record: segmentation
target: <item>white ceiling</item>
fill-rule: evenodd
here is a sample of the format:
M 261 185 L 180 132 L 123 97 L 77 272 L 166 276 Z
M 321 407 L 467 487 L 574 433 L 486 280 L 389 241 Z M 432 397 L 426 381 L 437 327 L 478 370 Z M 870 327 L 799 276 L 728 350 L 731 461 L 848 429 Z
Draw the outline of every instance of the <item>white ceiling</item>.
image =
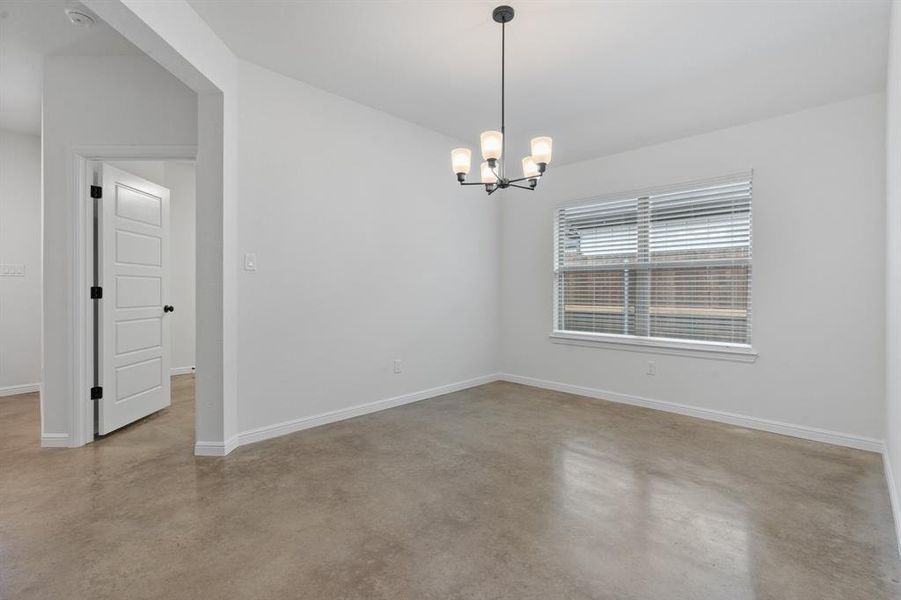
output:
M 573 161 L 751 121 L 880 90 L 885 88 L 889 4 L 887 0 L 672 1 L 540 1 L 512 1 L 517 14 L 507 29 L 507 131 L 511 159 L 527 154 L 528 138 L 541 134 L 555 137 L 555 163 Z M 476 149 L 480 130 L 499 128 L 499 74 L 500 26 L 490 19 L 496 1 L 279 1 L 189 0 L 195 9 L 239 57 L 465 141 Z
M 139 54 L 139 50 L 100 20 L 91 28 L 80 28 L 71 24 L 65 12 L 67 7 L 75 7 L 89 13 L 77 3 L 60 0 L 0 0 L 0 129 L 33 134 L 40 134 L 43 57 L 52 54 L 97 55 Z

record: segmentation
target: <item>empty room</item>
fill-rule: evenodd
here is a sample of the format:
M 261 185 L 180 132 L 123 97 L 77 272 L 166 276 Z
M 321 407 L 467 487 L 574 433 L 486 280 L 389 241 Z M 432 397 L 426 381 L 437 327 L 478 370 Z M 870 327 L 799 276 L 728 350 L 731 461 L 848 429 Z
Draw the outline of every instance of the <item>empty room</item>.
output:
M 527 0 L 507 4 L 477 0 L 0 0 L 0 599 L 569 599 L 877 600 L 901 596 L 901 0 Z

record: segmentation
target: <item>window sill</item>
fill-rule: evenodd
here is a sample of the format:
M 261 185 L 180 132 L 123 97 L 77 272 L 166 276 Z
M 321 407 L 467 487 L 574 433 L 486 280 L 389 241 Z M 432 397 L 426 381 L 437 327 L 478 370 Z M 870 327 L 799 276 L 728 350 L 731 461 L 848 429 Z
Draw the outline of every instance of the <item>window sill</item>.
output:
M 740 362 L 754 362 L 759 354 L 750 346 L 725 344 L 712 342 L 687 342 L 678 340 L 658 339 L 648 339 L 610 334 L 598 334 L 555 331 L 549 335 L 551 342 L 561 344 L 651 353 Z

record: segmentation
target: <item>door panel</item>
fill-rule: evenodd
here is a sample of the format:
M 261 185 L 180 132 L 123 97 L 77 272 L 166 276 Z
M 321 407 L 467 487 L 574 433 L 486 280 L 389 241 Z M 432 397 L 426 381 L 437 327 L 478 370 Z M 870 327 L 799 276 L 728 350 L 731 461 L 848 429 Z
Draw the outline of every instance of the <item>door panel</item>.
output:
M 120 402 L 129 399 L 138 394 L 145 392 L 157 390 L 162 385 L 161 358 L 153 358 L 148 360 L 117 367 L 116 374 L 116 401 Z
M 108 165 L 102 165 L 103 190 L 98 225 L 99 279 L 105 293 L 101 301 L 98 354 L 103 398 L 98 401 L 98 433 L 103 435 L 168 406 L 170 402 L 170 364 L 168 323 L 163 307 L 169 288 L 169 190 Z
M 116 212 L 117 216 L 156 226 L 160 226 L 162 222 L 162 199 L 145 191 L 129 187 L 123 184 L 117 188 L 116 205 Z
M 116 354 L 124 354 L 141 350 L 156 348 L 162 346 L 162 319 L 152 319 L 138 319 L 127 321 L 119 321 L 116 325 Z
M 117 262 L 148 266 L 162 266 L 162 243 L 160 238 L 126 231 L 116 231 L 116 240 Z
M 116 288 L 116 309 L 122 309 L 161 306 L 162 282 L 159 277 L 140 277 L 119 275 L 115 276 Z

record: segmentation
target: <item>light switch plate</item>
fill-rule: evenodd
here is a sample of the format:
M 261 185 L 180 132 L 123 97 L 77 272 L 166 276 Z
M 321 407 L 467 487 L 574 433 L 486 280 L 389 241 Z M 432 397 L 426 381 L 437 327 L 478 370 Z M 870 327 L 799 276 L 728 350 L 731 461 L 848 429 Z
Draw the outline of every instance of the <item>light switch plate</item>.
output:
M 247 271 L 255 271 L 257 267 L 256 255 L 253 253 L 245 253 L 244 258 L 244 269 Z

